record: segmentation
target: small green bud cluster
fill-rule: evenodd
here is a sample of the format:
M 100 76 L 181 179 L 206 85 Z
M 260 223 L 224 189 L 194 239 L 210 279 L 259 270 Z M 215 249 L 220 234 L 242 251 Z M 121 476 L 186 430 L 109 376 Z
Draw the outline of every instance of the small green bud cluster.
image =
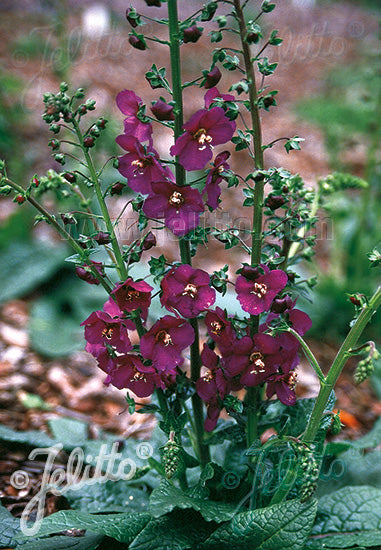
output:
M 319 467 L 312 451 L 307 445 L 301 443 L 294 445 L 299 459 L 299 470 L 302 481 L 300 489 L 300 498 L 301 502 L 306 502 L 315 492 L 319 475 Z
M 367 188 L 369 184 L 364 180 L 358 177 L 351 174 L 335 172 L 326 177 L 319 180 L 318 182 L 320 193 L 323 195 L 329 195 L 336 192 L 341 191 L 348 189 L 360 189 Z
M 184 464 L 183 451 L 182 447 L 175 442 L 171 437 L 172 433 L 171 431 L 170 438 L 164 446 L 163 449 L 162 460 L 165 472 L 167 479 L 173 478 L 173 476 L 181 474 L 184 470 L 185 466 Z
M 354 374 L 354 380 L 356 384 L 360 384 L 368 378 L 373 374 L 375 368 L 374 361 L 376 361 L 380 358 L 380 354 L 373 344 L 370 347 L 368 356 L 363 359 L 359 361 Z
M 337 435 L 341 432 L 342 426 L 342 424 L 340 419 L 340 415 L 341 414 L 337 413 L 332 416 L 332 422 L 330 428 L 332 435 Z

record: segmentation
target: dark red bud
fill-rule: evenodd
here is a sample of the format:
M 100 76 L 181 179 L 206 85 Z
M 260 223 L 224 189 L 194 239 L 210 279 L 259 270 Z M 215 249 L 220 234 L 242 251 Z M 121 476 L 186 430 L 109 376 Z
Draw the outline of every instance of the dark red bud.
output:
M 353 305 L 357 306 L 361 306 L 361 301 L 355 296 L 353 295 L 349 297 L 350 300 Z
M 274 211 L 275 210 L 283 205 L 286 201 L 284 197 L 280 195 L 271 195 L 273 196 L 269 196 L 266 200 L 265 203 L 267 207 Z
M 271 311 L 275 313 L 282 313 L 288 309 L 292 307 L 293 302 L 290 296 L 288 295 L 287 295 L 282 298 L 275 298 L 271 306 Z
M 148 250 L 155 246 L 156 246 L 156 238 L 154 234 L 150 231 L 151 232 L 148 232 L 144 239 L 142 243 L 142 246 L 143 250 Z
M 73 114 L 70 112 L 68 112 L 64 114 L 64 118 L 65 122 L 70 123 L 73 119 Z
M 295 273 L 291 272 L 287 272 L 286 274 L 287 274 L 288 279 L 292 284 L 295 281 L 296 275 Z
M 161 5 L 161 1 L 159 0 L 145 0 L 146 4 L 150 7 L 152 6 L 156 7 L 160 7 Z
M 100 245 L 102 245 L 107 244 L 111 242 L 110 236 L 108 233 L 100 231 L 95 237 L 93 237 L 96 242 Z
M 192 26 L 188 28 L 183 31 L 183 42 L 186 43 L 192 42 L 193 43 L 197 42 L 202 35 L 202 29 L 198 28 L 197 25 L 192 25 Z
M 85 115 L 87 113 L 87 109 L 86 105 L 82 104 L 84 105 L 82 105 L 78 108 L 78 112 L 82 115 Z
M 263 99 L 263 103 L 265 107 L 269 107 L 275 104 L 275 98 L 272 96 L 268 96 Z
M 246 279 L 250 280 L 254 280 L 256 279 L 263 274 L 259 267 L 257 267 L 243 266 L 241 270 L 241 275 L 245 277 Z
M 169 105 L 165 102 L 161 100 L 157 100 L 151 107 L 151 110 L 154 115 L 158 120 L 163 121 L 170 121 L 175 119 L 173 111 L 173 106 Z
M 77 178 L 75 174 L 70 172 L 65 172 L 63 175 L 64 178 L 70 183 L 75 183 Z
M 94 137 L 90 136 L 86 136 L 83 141 L 83 145 L 87 148 L 89 148 L 93 147 L 95 142 Z
M 143 41 L 136 36 L 135 35 L 131 35 L 129 38 L 129 43 L 135 48 L 139 50 L 146 50 L 146 46 Z
M 97 124 L 98 128 L 103 129 L 104 129 L 107 123 L 107 120 L 103 118 L 100 118 L 97 122 Z
M 205 82 L 204 86 L 207 90 L 217 85 L 223 75 L 217 66 L 216 66 L 208 73 L 207 73 Z
M 253 32 L 249 32 L 246 36 L 246 42 L 250 44 L 256 43 L 258 42 L 260 37 L 258 33 Z
M 74 217 L 70 214 L 61 214 L 61 218 L 64 224 L 65 225 L 72 224 L 76 224 L 76 221 Z
M 26 200 L 24 196 L 20 194 L 15 197 L 15 201 L 19 204 L 23 204 Z
M 39 186 L 40 182 L 38 178 L 36 177 L 35 176 L 32 180 L 33 185 L 37 188 Z
M 130 13 L 135 11 L 130 8 L 127 8 L 126 13 L 126 18 L 127 20 L 133 28 L 136 28 L 138 26 L 135 18 L 131 17 L 130 18 Z
M 126 185 L 121 182 L 116 182 L 111 188 L 110 192 L 111 196 L 116 195 L 120 195 L 122 192 L 125 186 Z
M 52 149 L 53 150 L 58 150 L 60 146 L 60 142 L 58 141 L 59 140 L 53 139 L 49 141 L 48 144 Z

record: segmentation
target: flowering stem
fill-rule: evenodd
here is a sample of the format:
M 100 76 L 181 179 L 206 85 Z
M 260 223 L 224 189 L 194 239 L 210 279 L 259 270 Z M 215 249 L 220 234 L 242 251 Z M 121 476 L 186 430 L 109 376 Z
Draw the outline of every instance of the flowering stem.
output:
M 77 121 L 73 118 L 73 125 L 77 135 L 78 140 L 82 148 L 86 162 L 96 194 L 99 206 L 100 206 L 103 217 L 107 230 L 110 235 L 111 245 L 116 259 L 118 275 L 124 281 L 127 277 L 127 271 L 117 239 L 115 234 L 113 225 L 104 199 L 99 180 L 92 159 L 88 150 L 84 145 L 83 141 L 83 137 Z
M 309 362 L 312 367 L 316 373 L 319 379 L 320 383 L 324 384 L 326 380 L 324 375 L 320 368 L 319 364 L 312 351 L 304 340 L 295 330 L 290 327 L 287 331 L 290 333 L 298 340 L 301 345 L 305 355 Z
M 364 307 L 356 321 L 349 332 L 335 358 L 325 380 L 321 385 L 320 391 L 316 400 L 315 405 L 308 422 L 306 430 L 303 437 L 303 441 L 307 444 L 313 443 L 320 425 L 320 422 L 325 410 L 329 397 L 334 386 L 350 355 L 350 350 L 354 348 L 358 340 L 372 316 L 381 305 L 381 286 L 379 286 L 375 293 Z
M 174 110 L 175 119 L 174 124 L 174 137 L 175 141 L 182 134 L 183 118 L 183 106 L 181 74 L 180 53 L 180 34 L 177 7 L 177 0 L 168 0 L 168 12 L 170 47 L 170 56 L 173 97 L 175 103 Z M 195 433 L 197 441 L 197 453 L 203 467 L 210 461 L 209 446 L 204 442 L 203 409 L 203 405 L 201 399 L 196 392 L 192 397 L 192 402 L 194 417 Z M 194 330 L 195 338 L 190 350 L 191 358 L 191 380 L 195 383 L 200 376 L 201 369 L 201 365 L 199 345 L 199 335 L 197 319 L 191 319 L 190 323 Z M 191 258 L 189 242 L 182 238 L 179 241 L 181 262 L 185 264 L 191 265 Z M 176 182 L 179 186 L 186 184 L 185 171 L 176 158 L 175 172 L 176 176 Z
M 252 130 L 254 130 L 254 159 L 255 169 L 259 170 L 263 169 L 263 155 L 261 126 L 257 98 L 257 90 L 253 64 L 251 60 L 251 54 L 249 45 L 245 40 L 247 30 L 244 16 L 240 0 L 234 0 L 235 13 L 237 17 L 242 48 L 243 59 L 248 83 Z M 261 263 L 262 237 L 263 201 L 264 189 L 264 180 L 260 179 L 256 184 L 254 190 L 254 199 L 252 231 L 251 266 L 255 266 Z M 257 388 L 249 388 L 247 391 L 248 417 L 247 430 L 247 443 L 249 447 L 257 437 L 258 409 L 258 402 L 260 399 L 260 390 Z M 259 328 L 259 316 L 251 316 L 250 325 L 250 331 L 251 335 L 257 333 Z
M 47 219 L 47 220 L 57 231 L 72 247 L 79 256 L 86 262 L 87 258 L 84 253 L 84 250 L 73 238 L 56 220 L 42 205 L 31 196 L 26 196 L 26 200 Z M 105 288 L 106 292 L 110 294 L 112 289 L 104 279 L 100 275 L 96 269 L 90 265 L 87 265 L 96 279 L 100 281 L 101 285 Z M 4 181 L 16 191 L 24 196 L 25 192 L 23 188 L 7 178 L 3 178 Z

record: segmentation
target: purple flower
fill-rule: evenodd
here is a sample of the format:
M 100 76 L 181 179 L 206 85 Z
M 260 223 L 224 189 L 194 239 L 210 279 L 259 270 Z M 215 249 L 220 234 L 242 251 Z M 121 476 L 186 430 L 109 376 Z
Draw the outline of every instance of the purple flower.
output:
M 103 264 L 100 262 L 96 262 L 89 259 L 89 263 L 76 267 L 76 273 L 79 278 L 85 281 L 90 284 L 99 285 L 100 281 L 93 274 L 89 267 L 91 265 L 98 272 L 101 277 L 104 277 L 105 275 L 103 268 Z
M 209 110 L 204 109 L 197 111 L 183 127 L 185 131 L 182 135 L 177 138 L 175 145 L 171 147 L 170 152 L 172 156 L 178 156 L 179 161 L 187 171 L 203 169 L 207 163 L 212 157 L 212 147 L 229 141 L 233 135 L 236 127 L 235 122 L 230 120 L 226 117 L 223 109 L 219 107 L 215 107 Z
M 117 94 L 116 101 L 117 105 L 121 112 L 127 116 L 124 122 L 124 130 L 127 135 L 134 136 L 141 142 L 149 140 L 151 141 L 152 131 L 152 125 L 149 123 L 145 123 L 138 119 L 137 116 L 139 109 L 143 104 L 142 99 L 136 95 L 133 91 L 125 90 Z
M 118 284 L 111 293 L 115 300 L 119 308 L 123 311 L 131 312 L 140 308 L 142 318 L 146 320 L 151 300 L 151 291 L 154 289 L 144 281 L 135 281 L 131 278 L 128 278 L 125 282 Z
M 120 389 L 127 388 L 134 392 L 138 397 L 142 398 L 151 396 L 157 386 L 161 385 L 160 376 L 152 366 L 144 366 L 139 356 L 130 354 L 119 356 L 114 358 L 112 368 L 108 371 L 108 375 L 104 383 L 107 385 L 111 384 Z
M 288 405 L 294 405 L 296 401 L 295 389 L 296 381 L 297 374 L 293 371 L 286 374 L 277 374 L 270 377 L 267 381 L 267 385 L 266 394 L 269 399 L 272 396 L 276 393 L 279 399 L 283 404 Z
M 103 310 L 111 316 L 114 320 L 121 319 L 128 330 L 132 330 L 136 329 L 135 325 L 132 320 L 125 317 L 125 312 L 121 310 L 115 301 L 114 297 L 110 297 L 103 305 Z
M 121 318 L 113 319 L 108 313 L 101 311 L 95 311 L 84 321 L 80 324 L 85 327 L 85 338 L 90 346 L 87 351 L 93 352 L 91 350 L 95 347 L 106 347 L 106 345 L 110 345 L 118 352 L 125 353 L 131 350 L 132 346 L 128 334 L 127 329 Z
M 218 207 L 218 200 L 220 196 L 221 192 L 219 185 L 223 179 L 223 172 L 230 169 L 229 164 L 225 161 L 229 158 L 230 154 L 227 150 L 217 155 L 214 161 L 214 166 L 208 173 L 205 186 L 203 193 L 207 193 L 208 198 L 206 204 L 214 210 Z
M 209 109 L 212 104 L 216 99 L 216 98 L 220 98 L 224 101 L 235 101 L 235 97 L 233 95 L 229 94 L 223 94 L 219 93 L 218 88 L 214 86 L 209 89 L 206 93 L 204 97 L 205 107 L 207 109 Z
M 160 99 L 159 100 L 152 104 L 151 109 L 152 112 L 156 118 L 160 121 L 171 121 L 175 119 L 173 111 L 173 106 L 168 104 L 164 101 Z
M 208 311 L 205 317 L 205 322 L 209 337 L 217 343 L 222 353 L 226 354 L 232 347 L 237 338 L 231 322 L 227 318 L 225 312 L 220 307 L 216 307 L 215 311 Z
M 203 311 L 207 309 L 214 303 L 216 294 L 214 289 L 210 287 L 210 279 L 209 274 L 200 269 L 194 269 L 186 263 L 177 267 L 172 268 L 166 276 L 162 279 L 161 286 L 163 293 L 161 297 L 161 304 L 170 311 L 176 310 L 185 317 L 190 318 L 196 317 Z
M 241 340 L 237 340 L 233 346 L 229 357 L 224 358 L 224 365 L 227 371 L 230 376 L 236 376 L 240 375 L 240 382 L 245 386 L 250 387 L 259 385 L 266 381 L 268 377 L 278 372 L 278 368 L 282 361 L 280 353 L 280 345 L 276 339 L 266 334 L 255 334 L 252 338 L 245 336 Z
M 267 266 L 261 264 L 261 268 L 264 270 L 264 274 L 259 274 L 255 279 L 250 280 L 241 275 L 237 278 L 236 285 L 236 290 L 242 309 L 252 315 L 258 315 L 264 311 L 268 311 L 275 297 L 286 285 L 288 280 L 287 275 L 283 270 L 272 270 L 271 272 Z
M 127 178 L 129 187 L 138 193 L 147 194 L 151 194 L 152 190 L 151 183 L 157 181 L 165 180 L 166 178 L 173 179 L 173 175 L 169 169 L 162 166 L 159 161 L 158 153 L 151 146 L 143 146 L 134 136 L 121 135 L 116 138 L 116 141 L 127 153 L 119 158 L 118 170 L 123 176 Z
M 166 226 L 177 236 L 182 236 L 186 234 L 197 226 L 199 221 L 199 213 L 204 210 L 203 202 L 200 194 L 198 190 L 183 186 L 179 186 L 167 181 L 153 182 L 152 187 L 153 193 L 145 201 L 143 207 L 143 212 L 149 217 L 157 219 L 164 218 Z
M 192 344 L 194 340 L 194 331 L 189 323 L 181 319 L 167 315 L 160 319 L 152 326 L 150 330 L 141 337 L 140 344 L 140 349 L 143 357 L 152 361 L 152 365 L 160 371 L 172 371 L 175 367 L 180 366 L 183 362 L 182 351 Z

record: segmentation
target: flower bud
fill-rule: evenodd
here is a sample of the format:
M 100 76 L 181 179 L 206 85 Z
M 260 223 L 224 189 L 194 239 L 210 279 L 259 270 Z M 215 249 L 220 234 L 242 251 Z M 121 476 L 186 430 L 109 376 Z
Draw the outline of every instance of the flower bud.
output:
M 213 1 L 212 1 L 207 4 L 204 5 L 203 8 L 201 16 L 201 21 L 210 21 L 213 17 L 218 7 L 217 2 Z
M 166 102 L 159 99 L 159 100 L 152 104 L 151 109 L 152 112 L 156 118 L 160 121 L 170 121 L 175 119 L 173 111 L 173 106 L 167 104 Z
M 148 250 L 155 246 L 156 246 L 156 238 L 154 234 L 150 231 L 149 231 L 145 237 L 142 242 L 142 246 L 143 250 Z
M 90 129 L 90 134 L 95 137 L 99 137 L 100 136 L 100 132 L 99 128 L 95 125 Z
M 246 265 L 244 266 L 243 266 L 240 272 L 240 274 L 248 280 L 254 280 L 261 276 L 263 273 L 260 267 L 251 267 Z
M 254 44 L 258 43 L 258 42 L 261 37 L 259 33 L 252 31 L 246 34 L 245 41 L 249 44 Z
M 209 89 L 217 85 L 223 75 L 217 66 L 215 66 L 212 70 L 205 75 L 205 81 L 204 88 Z
M 113 161 L 113 168 L 118 169 L 119 167 L 119 160 L 118 158 L 114 158 Z
M 96 126 L 100 129 L 104 129 L 108 121 L 102 117 L 101 118 L 100 117 L 96 123 Z
M 135 9 L 133 8 L 127 8 L 126 13 L 126 18 L 127 20 L 133 28 L 136 28 L 138 25 L 136 18 L 136 16 L 137 14 Z
M 73 118 L 73 113 L 69 111 L 64 114 L 64 118 L 65 122 L 69 123 L 72 122 Z
M 90 136 L 86 136 L 83 141 L 83 143 L 84 147 L 89 148 L 93 147 L 95 143 L 94 137 Z
M 80 115 L 85 115 L 87 113 L 87 109 L 86 105 L 83 104 L 79 106 L 78 111 Z
M 32 183 L 37 189 L 40 183 L 39 178 L 38 180 L 37 176 L 34 176 L 32 180 Z
M 160 7 L 161 5 L 161 1 L 159 0 L 145 0 L 146 4 L 150 7 L 152 6 L 156 7 Z
M 48 144 L 52 149 L 53 150 L 58 150 L 60 146 L 60 142 L 58 141 L 59 140 L 53 139 L 49 141 Z
M 142 51 L 146 50 L 146 46 L 144 42 L 135 35 L 130 35 L 129 38 L 129 42 L 135 49 L 142 50 Z
M 50 125 L 49 130 L 55 134 L 58 134 L 60 130 L 60 125 L 54 123 Z
M 275 298 L 271 306 L 271 311 L 275 313 L 282 313 L 288 309 L 292 308 L 293 302 L 289 295 L 287 295 L 282 298 Z
M 26 201 L 25 197 L 22 195 L 20 194 L 15 197 L 15 202 L 16 202 L 21 205 L 22 204 Z
M 183 31 L 183 42 L 186 43 L 193 42 L 191 43 L 196 43 L 202 35 L 203 28 L 197 27 L 197 25 L 192 25 Z
M 85 95 L 84 90 L 83 88 L 79 88 L 79 90 L 78 88 L 74 94 L 74 97 L 78 99 L 82 99 L 84 96 Z
M 266 199 L 265 203 L 267 207 L 274 211 L 275 210 L 283 205 L 286 201 L 283 196 L 279 195 L 271 195 Z
M 63 94 L 64 93 L 68 90 L 69 87 L 67 83 L 65 82 L 61 82 L 60 85 L 60 90 Z
M 75 183 L 77 178 L 75 174 L 71 172 L 65 172 L 63 175 L 64 178 L 70 183 Z
M 101 232 L 98 232 L 96 236 L 92 238 L 100 245 L 104 245 L 107 244 L 111 242 L 110 236 L 108 233 L 100 231 Z
M 73 225 L 77 223 L 76 220 L 72 214 L 68 213 L 63 213 L 60 215 L 64 225 Z
M 125 186 L 125 184 L 121 182 L 117 182 L 111 187 L 110 194 L 111 196 L 116 195 L 121 195 L 123 190 Z
M 55 155 L 54 154 L 54 158 L 59 164 L 64 165 L 66 161 L 65 158 L 64 154 L 60 153 Z
M 276 105 L 276 101 L 274 97 L 275 96 L 265 96 L 263 100 L 263 105 L 267 108 L 273 105 Z

